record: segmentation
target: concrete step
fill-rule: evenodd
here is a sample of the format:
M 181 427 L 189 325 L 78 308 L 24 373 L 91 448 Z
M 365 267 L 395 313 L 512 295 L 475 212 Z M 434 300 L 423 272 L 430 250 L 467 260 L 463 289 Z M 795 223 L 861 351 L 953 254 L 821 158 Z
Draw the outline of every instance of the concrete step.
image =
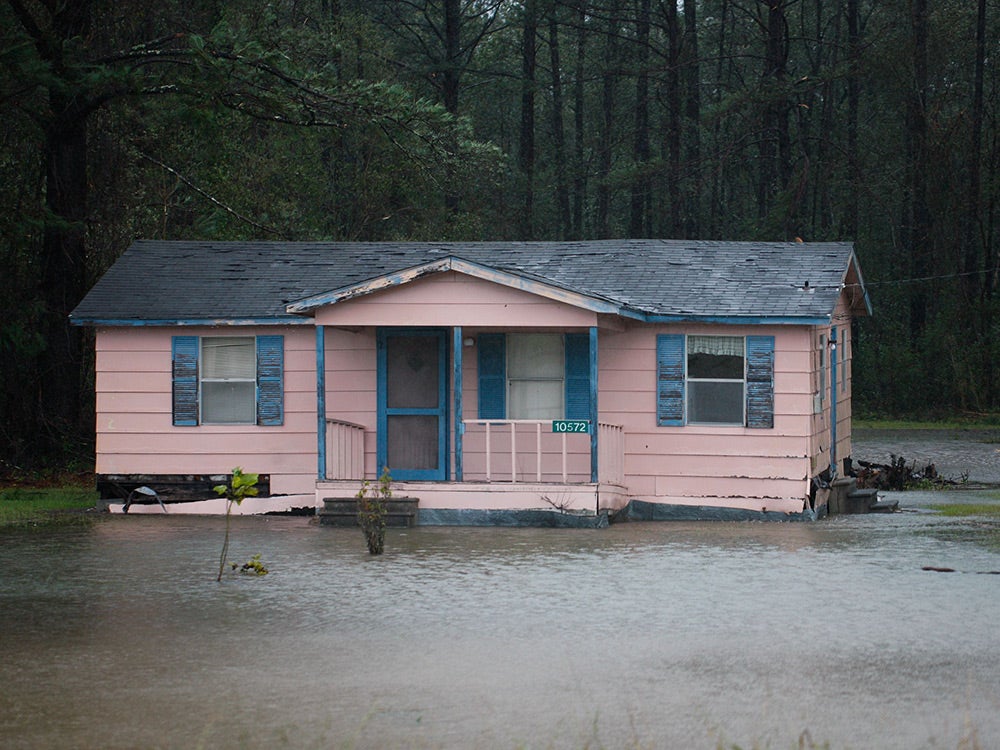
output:
M 843 513 L 886 513 L 898 510 L 898 500 L 889 501 L 879 499 L 877 489 L 871 488 L 855 489 L 848 494 L 845 500 Z
M 357 497 L 331 497 L 323 499 L 323 506 L 317 514 L 320 524 L 341 527 L 358 527 L 357 508 Z M 419 498 L 407 497 L 392 497 L 387 502 L 386 526 L 397 528 L 411 527 L 415 525 L 419 502 Z

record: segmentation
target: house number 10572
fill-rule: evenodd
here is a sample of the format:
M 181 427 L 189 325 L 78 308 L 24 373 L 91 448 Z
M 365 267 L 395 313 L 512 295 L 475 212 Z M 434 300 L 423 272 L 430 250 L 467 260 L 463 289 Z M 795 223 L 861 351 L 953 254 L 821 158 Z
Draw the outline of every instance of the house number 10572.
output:
M 554 420 L 552 423 L 552 432 L 557 433 L 589 433 L 590 424 L 588 420 Z

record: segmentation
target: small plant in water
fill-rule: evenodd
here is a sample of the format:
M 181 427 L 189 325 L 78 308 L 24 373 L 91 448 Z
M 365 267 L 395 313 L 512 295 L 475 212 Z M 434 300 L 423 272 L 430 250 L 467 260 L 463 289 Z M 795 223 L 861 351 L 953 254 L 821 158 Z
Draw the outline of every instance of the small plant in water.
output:
M 219 495 L 225 497 L 227 501 L 226 510 L 226 519 L 224 543 L 220 557 L 219 571 L 217 581 L 221 581 L 229 548 L 229 542 L 231 511 L 233 504 L 240 505 L 245 498 L 258 495 L 258 491 L 256 486 L 259 478 L 258 474 L 244 473 L 239 466 L 233 469 L 230 483 L 217 485 L 212 489 Z
M 239 569 L 242 574 L 261 576 L 267 575 L 269 571 L 261 561 L 260 554 L 255 554 L 245 563 Z M 237 563 L 230 563 L 233 570 L 237 569 Z
M 373 488 L 368 480 L 363 480 L 361 488 L 356 496 L 358 501 L 358 520 L 365 537 L 370 554 L 374 555 L 383 554 L 387 511 L 387 502 L 392 497 L 391 478 L 388 467 L 385 467 L 379 479 L 377 488 Z

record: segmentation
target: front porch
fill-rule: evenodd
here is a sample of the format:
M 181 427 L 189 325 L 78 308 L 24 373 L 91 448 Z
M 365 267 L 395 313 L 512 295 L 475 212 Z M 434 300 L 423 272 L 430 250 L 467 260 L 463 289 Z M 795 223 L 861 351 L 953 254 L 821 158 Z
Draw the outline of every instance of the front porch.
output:
M 490 511 L 545 511 L 563 514 L 594 516 L 618 510 L 629 500 L 624 481 L 624 433 L 619 425 L 599 423 L 596 433 L 586 424 L 587 432 L 553 432 L 553 420 L 462 420 L 460 440 L 456 440 L 445 481 L 392 481 L 393 496 L 418 499 L 418 519 L 455 519 L 460 511 L 472 515 Z M 365 477 L 365 446 L 377 443 L 377 436 L 361 425 L 337 419 L 326 419 L 324 474 L 316 483 L 316 505 L 322 508 L 326 499 L 354 497 Z M 369 471 L 369 482 L 378 479 Z M 596 453 L 592 454 L 592 443 L 596 443 Z

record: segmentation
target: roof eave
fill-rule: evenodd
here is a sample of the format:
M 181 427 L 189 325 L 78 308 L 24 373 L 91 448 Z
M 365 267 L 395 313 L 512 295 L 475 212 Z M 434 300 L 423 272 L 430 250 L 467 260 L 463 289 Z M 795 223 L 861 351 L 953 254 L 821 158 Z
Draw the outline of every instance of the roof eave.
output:
M 147 319 L 91 317 L 80 317 L 70 316 L 70 324 L 83 327 L 164 327 L 209 326 L 213 327 L 230 326 L 312 325 L 312 321 L 307 318 L 291 316 L 269 317 L 200 318 L 169 318 Z
M 719 316 L 689 313 L 671 314 L 640 314 L 627 316 L 649 323 L 697 323 L 735 325 L 826 325 L 831 322 L 831 316 L 814 316 L 738 315 Z

